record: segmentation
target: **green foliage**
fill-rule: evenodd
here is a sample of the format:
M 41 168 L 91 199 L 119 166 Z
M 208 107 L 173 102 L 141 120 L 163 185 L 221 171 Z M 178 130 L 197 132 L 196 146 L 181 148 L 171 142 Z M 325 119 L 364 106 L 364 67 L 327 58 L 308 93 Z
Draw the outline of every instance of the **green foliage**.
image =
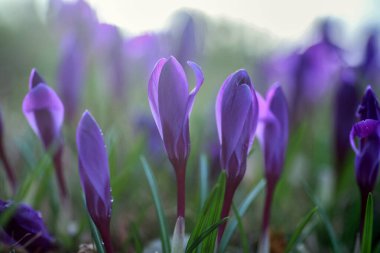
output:
M 142 156 L 140 158 L 144 171 L 147 178 L 152 195 L 155 206 L 156 211 L 159 222 L 160 231 L 160 235 L 162 246 L 163 253 L 170 253 L 170 243 L 168 231 L 167 226 L 168 228 L 167 223 L 162 206 L 157 187 L 156 180 L 152 171 L 146 159 Z
M 361 243 L 361 253 L 371 253 L 372 242 L 373 224 L 373 198 L 371 193 L 368 195 L 366 207 L 365 220 L 363 230 L 363 235 Z
M 249 253 L 249 243 L 245 232 L 244 229 L 240 214 L 235 205 L 233 204 L 232 206 L 234 214 L 238 224 L 239 234 L 240 232 L 240 237 L 244 253 Z
M 261 191 L 264 189 L 265 185 L 266 184 L 264 179 L 262 179 L 251 191 L 245 198 L 241 204 L 239 208 L 239 213 L 240 217 L 244 216 L 245 213 Z M 225 252 L 226 249 L 232 237 L 232 236 L 236 229 L 238 225 L 238 221 L 236 217 L 233 217 L 227 226 L 219 246 L 219 252 Z
M 216 229 L 217 229 L 219 225 L 226 221 L 226 219 L 220 220 L 220 216 L 223 203 L 224 196 L 226 184 L 226 175 L 223 171 L 219 177 L 217 184 L 214 187 L 204 205 L 201 212 L 200 216 L 197 220 L 196 225 L 191 235 L 188 243 L 186 249 L 186 253 L 196 252 L 196 249 L 200 247 L 202 253 L 214 252 L 217 233 Z
M 319 208 L 315 207 L 311 210 L 310 210 L 300 223 L 298 225 L 289 242 L 285 250 L 285 253 L 289 253 L 292 252 L 299 242 L 301 234 L 306 226 L 311 220 L 314 216 L 314 214 L 319 210 L 317 209 Z

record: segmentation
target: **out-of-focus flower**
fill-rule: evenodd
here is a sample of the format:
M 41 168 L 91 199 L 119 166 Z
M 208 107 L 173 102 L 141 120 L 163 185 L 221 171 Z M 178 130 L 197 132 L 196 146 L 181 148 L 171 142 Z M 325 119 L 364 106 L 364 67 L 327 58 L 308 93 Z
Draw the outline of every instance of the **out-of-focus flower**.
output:
M 76 139 L 77 143 L 79 166 L 79 172 L 82 188 L 85 195 L 87 209 L 93 221 L 98 229 L 103 240 L 106 251 L 108 253 L 112 252 L 110 232 L 110 225 L 112 205 L 112 200 L 110 182 L 110 177 L 107 153 L 101 130 L 97 123 L 90 113 L 87 110 L 83 115 L 78 125 Z
M 258 135 L 262 148 L 264 156 L 265 175 L 267 183 L 266 188 L 266 196 L 263 217 L 263 221 L 262 228 L 263 232 L 260 247 L 264 248 L 268 248 L 268 232 L 270 220 L 271 204 L 276 185 L 283 169 L 287 145 L 288 144 L 289 126 L 288 105 L 284 94 L 281 87 L 278 85 L 273 85 L 268 91 L 265 101 L 259 94 L 258 96 L 260 112 L 259 119 Z
M 361 120 L 353 126 L 350 135 L 350 139 L 352 147 L 356 154 L 355 165 L 355 172 L 356 178 L 361 194 L 362 201 L 361 212 L 361 232 L 363 228 L 366 204 L 369 193 L 373 191 L 377 180 L 380 158 L 380 111 L 377 99 L 370 86 L 368 87 L 358 109 L 358 116 Z M 359 137 L 359 147 L 356 146 L 354 138 Z
M 169 159 L 175 170 L 177 181 L 178 206 L 177 215 L 183 217 L 185 214 L 185 183 L 186 165 L 190 150 L 189 118 L 193 105 L 195 97 L 201 86 L 204 79 L 202 71 L 198 65 L 189 61 L 188 63 L 195 73 L 196 81 L 195 87 L 189 94 L 189 87 L 185 72 L 177 60 L 173 57 L 159 59 L 151 75 L 148 86 L 148 97 L 151 110 L 159 132 L 163 141 Z
M 362 62 L 358 67 L 358 71 L 363 83 L 376 85 L 380 85 L 380 55 L 379 50 L 378 31 L 374 30 L 369 35 L 365 47 Z
M 258 104 L 255 91 L 248 74 L 245 70 L 239 70 L 227 77 L 219 91 L 216 102 L 216 118 L 219 140 L 221 147 L 220 151 L 221 155 L 221 168 L 226 171 L 227 180 L 223 206 L 221 216 L 223 218 L 228 216 L 231 206 L 233 197 L 236 189 L 245 174 L 247 163 L 247 156 L 253 143 L 258 119 Z M 219 227 L 218 236 L 218 242 L 221 239 L 225 228 L 225 223 Z
M 67 194 L 62 165 L 63 143 L 61 136 L 61 129 L 64 117 L 64 108 L 60 99 L 53 89 L 46 85 L 44 81 L 34 68 L 31 72 L 29 83 L 29 91 L 23 101 L 23 112 L 29 124 L 35 133 L 38 135 L 47 151 L 52 152 L 53 156 L 53 160 L 55 168 L 60 190 L 62 196 L 65 197 Z
M 29 206 L 25 204 L 21 204 L 17 205 L 11 201 L 6 201 L 0 200 L 0 216 L 8 211 L 12 212 L 10 217 L 4 225 L 0 227 L 0 242 L 12 247 L 24 247 L 29 252 L 35 253 L 38 252 L 47 252 L 55 248 L 55 241 L 50 235 L 46 227 L 45 226 L 40 213 L 34 210 Z
M 287 55 L 279 56 L 274 56 L 266 63 L 264 63 L 264 74 L 266 77 L 266 82 L 272 83 L 278 81 L 283 85 L 285 93 L 288 95 L 291 120 L 292 124 L 297 124 L 306 114 L 308 110 L 313 109 L 314 105 L 318 103 L 337 81 L 339 72 L 343 64 L 342 53 L 341 49 L 326 38 L 327 35 L 322 35 L 320 41 L 308 47 L 304 51 L 296 50 Z
M 112 87 L 113 94 L 112 95 L 117 98 L 123 98 L 125 93 L 126 79 L 125 70 L 127 69 L 125 56 L 123 44 L 123 38 L 119 30 L 116 26 L 108 24 L 99 24 L 97 29 L 94 48 L 100 64 L 99 65 L 100 67 L 98 71 L 105 75 L 105 83 L 111 87 Z
M 347 68 L 341 72 L 341 76 L 336 92 L 334 100 L 334 113 L 333 118 L 334 122 L 335 160 L 335 164 L 337 172 L 337 178 L 339 181 L 343 168 L 344 170 L 344 164 L 348 154 L 350 147 L 349 136 L 351 128 L 355 121 L 355 114 L 359 101 L 358 90 L 358 82 L 357 77 L 353 70 Z
M 195 59 L 199 60 L 200 55 L 203 48 L 204 40 L 204 33 L 202 29 L 201 29 L 205 24 L 200 25 L 201 19 L 196 19 L 195 15 L 188 12 L 181 12 L 174 18 L 171 36 L 171 41 L 169 50 L 178 60 L 182 65 L 186 63 L 187 59 Z
M 86 70 L 86 58 L 84 49 L 77 37 L 73 34 L 68 34 L 62 42 L 60 60 L 58 68 L 57 79 L 59 93 L 62 99 L 65 109 L 65 117 L 69 122 L 73 122 L 77 113 L 79 108 L 82 95 L 83 88 L 85 80 Z
M 0 109 L 0 158 L 2 162 L 7 176 L 10 184 L 11 185 L 13 190 L 16 190 L 16 179 L 14 173 L 14 171 L 10 164 L 8 160 L 8 158 L 5 152 L 3 134 L 4 128 L 3 123 L 3 119 L 2 114 Z

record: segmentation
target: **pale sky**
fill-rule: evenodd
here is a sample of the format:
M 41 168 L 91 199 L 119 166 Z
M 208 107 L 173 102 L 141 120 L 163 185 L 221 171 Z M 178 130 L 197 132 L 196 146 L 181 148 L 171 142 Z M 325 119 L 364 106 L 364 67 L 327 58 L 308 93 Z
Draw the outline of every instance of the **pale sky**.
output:
M 365 22 L 377 22 L 378 27 L 380 27 L 380 0 L 87 0 L 96 11 L 101 20 L 105 22 L 117 25 L 127 31 L 135 34 L 164 28 L 172 14 L 177 10 L 184 8 L 189 8 L 198 10 L 209 16 L 218 19 L 225 19 L 252 25 L 269 32 L 277 37 L 284 39 L 296 40 L 308 30 L 316 19 L 328 16 L 337 17 L 339 20 L 344 22 L 347 32 L 351 32 L 360 26 Z M 34 0 L 34 1 L 43 14 L 46 9 L 49 0 Z M 0 8 L 3 4 L 30 1 L 29 0 L 0 0 Z M 4 14 L 7 11 L 3 9 Z

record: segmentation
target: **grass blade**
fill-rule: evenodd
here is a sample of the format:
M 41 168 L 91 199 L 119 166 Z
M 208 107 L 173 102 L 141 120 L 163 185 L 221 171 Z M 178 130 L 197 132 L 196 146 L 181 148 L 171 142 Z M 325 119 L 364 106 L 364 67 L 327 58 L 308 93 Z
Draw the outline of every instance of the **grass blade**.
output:
M 309 211 L 302 221 L 303 222 L 299 223 L 288 244 L 285 250 L 285 253 L 287 253 L 292 252 L 294 248 L 298 243 L 301 235 L 303 231 L 306 226 L 310 221 L 313 217 L 316 212 L 318 211 L 318 207 L 314 207 L 311 211 Z
M 239 212 L 234 204 L 232 206 L 234 214 L 236 218 L 238 224 L 239 234 L 240 232 L 240 237 L 244 253 L 249 253 L 249 244 L 246 235 Z
M 335 232 L 328 216 L 326 212 L 320 203 L 320 201 L 312 194 L 309 186 L 305 183 L 304 185 L 306 193 L 312 201 L 315 206 L 318 207 L 318 212 L 323 223 L 326 229 L 326 230 L 331 242 L 332 249 L 334 253 L 338 253 L 342 252 Z
M 240 218 L 241 217 L 243 217 L 245 213 L 248 209 L 249 207 L 256 198 L 260 192 L 264 189 L 265 185 L 266 184 L 264 179 L 263 179 L 259 181 L 259 182 L 251 191 L 243 201 L 240 206 L 238 211 L 239 211 Z M 229 223 L 227 226 L 219 246 L 219 252 L 225 252 L 226 249 L 231 239 L 233 234 L 238 226 L 238 222 L 235 216 L 234 218 L 231 218 Z
M 372 240 L 373 224 L 373 200 L 372 193 L 369 193 L 367 200 L 365 218 L 364 226 L 363 231 L 363 235 L 361 249 L 361 253 L 371 253 Z
M 209 196 L 202 209 L 201 214 L 196 223 L 196 225 L 189 239 L 186 249 L 186 253 L 196 252 L 197 248 L 201 247 L 201 252 L 214 252 L 215 245 L 217 233 L 213 230 L 209 233 L 208 233 L 206 237 L 201 240 L 200 239 L 213 225 L 217 224 L 220 219 L 220 215 L 223 203 L 226 181 L 226 176 L 225 172 L 222 172 L 219 178 L 217 183 L 214 187 Z M 200 242 L 203 244 L 199 246 Z
M 163 253 L 170 253 L 170 243 L 167 226 L 167 223 L 161 203 L 158 192 L 156 181 L 151 169 L 145 157 L 140 157 L 141 162 L 143 166 L 144 171 L 148 181 L 152 195 L 156 210 L 157 216 L 159 221 L 160 229 L 160 236 L 162 245 L 162 249 Z
M 191 252 L 195 250 L 202 242 L 205 239 L 213 232 L 222 224 L 228 221 L 228 217 L 225 217 L 225 218 L 212 225 L 202 232 L 191 244 L 186 251 L 187 252 Z
M 200 165 L 199 169 L 200 181 L 200 205 L 202 208 L 206 200 L 208 193 L 208 165 L 207 158 L 203 153 L 200 158 Z

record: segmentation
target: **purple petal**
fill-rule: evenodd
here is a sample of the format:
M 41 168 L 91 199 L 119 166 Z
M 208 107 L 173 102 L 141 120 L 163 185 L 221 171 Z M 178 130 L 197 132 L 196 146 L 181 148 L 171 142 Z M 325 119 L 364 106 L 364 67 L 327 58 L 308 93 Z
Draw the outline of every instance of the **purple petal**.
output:
M 29 82 L 29 89 L 31 89 L 35 87 L 39 84 L 42 83 L 47 83 L 44 80 L 39 74 L 36 69 L 33 68 L 30 75 Z
M 151 110 L 158 129 L 162 139 L 163 139 L 161 120 L 160 118 L 158 102 L 158 91 L 159 81 L 162 69 L 168 60 L 164 58 L 162 58 L 157 62 L 151 75 L 148 84 L 148 98 Z
M 368 86 L 366 90 L 365 94 L 362 99 L 361 103 L 358 108 L 357 115 L 361 120 L 370 119 L 379 120 L 380 118 L 380 110 L 376 96 L 371 87 L 372 86 Z
M 188 65 L 193 69 L 195 76 L 196 80 L 196 84 L 194 88 L 190 93 L 188 99 L 187 108 L 187 112 L 185 113 L 189 116 L 191 113 L 195 97 L 198 92 L 204 81 L 204 78 L 203 73 L 200 67 L 196 63 L 189 61 L 188 60 Z
M 101 130 L 95 120 L 87 110 L 83 115 L 78 125 L 76 138 L 77 142 L 79 166 L 79 173 L 83 190 L 85 195 L 87 208 L 91 217 L 98 228 L 101 234 L 106 247 L 110 247 L 109 236 L 109 226 L 111 217 L 112 201 L 110 182 L 110 178 L 107 152 L 103 137 Z
M 64 114 L 64 108 L 62 103 L 57 95 L 52 88 L 44 84 L 40 83 L 39 85 L 31 89 L 25 97 L 23 101 L 23 112 L 33 130 L 43 141 L 45 145 L 49 145 L 54 138 L 59 134 L 63 122 Z
M 371 135 L 378 132 L 379 131 L 380 121 L 371 119 L 367 119 L 359 122 L 355 124 L 354 125 L 351 130 L 350 135 L 350 142 L 353 149 L 358 156 L 360 152 L 355 143 L 355 137 L 364 138 L 366 138 Z
M 162 128 L 162 132 L 165 145 L 169 157 L 183 158 L 187 155 L 186 146 L 177 147 L 178 142 L 183 135 L 183 128 L 187 115 L 186 116 L 188 96 L 188 85 L 184 71 L 182 67 L 174 57 L 170 57 L 163 67 L 160 75 L 158 89 L 158 98 L 159 112 Z
M 53 249 L 55 245 L 54 239 L 50 235 L 43 221 L 40 213 L 34 210 L 30 206 L 23 204 L 19 204 L 15 209 L 7 223 L 0 229 L 0 241 L 3 243 L 14 246 L 23 246 L 30 252 L 45 252 Z M 15 204 L 9 201 L 0 201 L 0 215 L 7 211 L 9 208 L 13 208 Z

